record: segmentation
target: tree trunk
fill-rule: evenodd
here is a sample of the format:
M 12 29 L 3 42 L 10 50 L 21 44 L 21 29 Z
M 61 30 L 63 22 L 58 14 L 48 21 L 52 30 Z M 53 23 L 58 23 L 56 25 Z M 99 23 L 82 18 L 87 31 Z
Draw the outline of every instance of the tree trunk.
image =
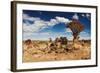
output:
M 73 33 L 73 44 L 77 42 L 75 41 L 78 41 L 78 33 Z

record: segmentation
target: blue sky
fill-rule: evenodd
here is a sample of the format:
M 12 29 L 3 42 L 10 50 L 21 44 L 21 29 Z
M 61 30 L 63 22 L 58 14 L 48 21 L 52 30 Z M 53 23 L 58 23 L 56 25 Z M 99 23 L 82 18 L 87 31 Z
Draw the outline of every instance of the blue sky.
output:
M 80 36 L 80 39 L 90 39 L 91 37 L 91 23 L 90 18 L 91 20 L 91 14 L 89 13 L 85 13 L 69 12 L 64 12 L 48 11 L 43 11 L 27 10 L 23 10 L 23 38 L 24 40 L 28 39 L 39 40 L 49 40 L 47 39 L 52 38 L 53 40 L 57 37 L 63 36 L 69 38 L 67 39 L 72 40 L 73 38 L 71 30 L 68 28 L 65 27 L 69 24 L 68 23 L 72 22 L 72 19 L 76 19 L 77 20 L 82 24 L 84 25 L 85 29 L 81 32 L 79 36 Z

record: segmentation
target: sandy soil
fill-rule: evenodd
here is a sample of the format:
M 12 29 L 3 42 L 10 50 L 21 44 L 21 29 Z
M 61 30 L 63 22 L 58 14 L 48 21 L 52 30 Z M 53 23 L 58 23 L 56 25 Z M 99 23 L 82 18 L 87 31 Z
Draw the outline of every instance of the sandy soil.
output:
M 48 46 L 48 41 L 32 41 L 32 43 L 27 45 L 27 43 L 26 45 L 24 41 L 23 44 L 23 62 L 33 62 L 48 61 L 54 61 L 58 60 L 56 61 L 65 60 L 86 60 L 91 58 L 91 46 L 90 42 L 80 43 L 79 43 L 72 45 L 72 42 L 70 42 L 67 44 L 65 45 L 67 45 L 66 48 L 57 48 L 57 46 L 55 50 L 51 50 L 51 47 Z

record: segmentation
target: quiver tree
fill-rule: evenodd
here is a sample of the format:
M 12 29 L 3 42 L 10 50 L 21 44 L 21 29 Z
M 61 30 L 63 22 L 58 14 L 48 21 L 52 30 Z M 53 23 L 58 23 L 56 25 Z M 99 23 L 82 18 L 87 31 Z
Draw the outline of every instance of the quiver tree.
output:
M 75 42 L 76 39 L 78 42 L 80 32 L 84 30 L 84 26 L 77 20 L 73 19 L 72 22 L 70 22 L 67 26 L 67 28 L 70 28 L 72 32 L 73 38 L 73 45 Z

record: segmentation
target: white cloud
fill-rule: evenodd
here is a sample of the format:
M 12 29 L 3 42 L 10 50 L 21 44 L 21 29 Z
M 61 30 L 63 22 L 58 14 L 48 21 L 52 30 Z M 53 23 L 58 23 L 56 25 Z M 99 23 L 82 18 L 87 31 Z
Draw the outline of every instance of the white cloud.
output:
M 38 35 L 39 36 L 40 35 L 47 36 L 51 34 L 48 32 L 43 32 L 41 33 L 33 33 L 33 35 Z
M 87 13 L 86 16 L 89 20 L 90 17 L 90 14 Z
M 26 37 L 27 35 L 27 37 L 32 35 L 34 33 L 30 32 L 26 33 L 28 32 L 24 32 L 23 37 Z
M 82 33 L 81 31 L 79 37 L 80 35 L 80 39 L 84 39 L 87 40 L 91 39 L 91 36 L 88 32 L 84 31 Z
M 46 32 L 39 33 L 35 32 L 36 33 L 30 32 L 24 32 L 23 35 L 23 40 L 31 39 L 34 40 L 48 40 L 50 37 L 50 33 Z
M 85 17 L 85 14 L 82 14 L 83 17 Z
M 23 35 L 23 40 L 31 39 L 34 40 L 49 40 L 49 38 L 52 38 L 52 40 L 55 40 L 56 37 L 66 37 L 70 40 L 72 40 L 72 38 L 73 38 L 71 33 L 67 35 L 66 31 L 65 33 L 59 32 L 58 33 L 52 32 L 40 32 L 42 33 L 36 32 L 24 32 Z
M 35 21 L 40 20 L 40 18 L 36 17 L 32 17 L 26 14 L 23 14 L 23 18 L 24 20 Z
M 88 13 L 84 14 L 82 14 L 82 16 L 88 18 L 89 19 L 91 15 Z
M 65 23 L 66 24 L 72 21 L 68 19 L 63 17 L 58 17 L 58 16 L 53 19 L 50 19 L 50 21 L 45 21 L 37 17 L 32 17 L 26 14 L 23 14 L 23 19 L 27 21 L 28 20 L 34 22 L 33 24 L 28 23 L 30 22 L 25 22 L 23 25 L 23 31 L 28 32 L 37 32 L 43 30 L 43 29 L 51 27 L 56 25 L 60 23 Z
M 56 16 L 56 20 L 61 23 L 67 23 L 72 22 L 68 19 L 63 17 L 60 17 Z
M 24 23 L 23 26 L 23 31 L 26 32 L 37 32 L 40 28 L 41 27 L 37 27 L 36 24 L 34 24 L 28 25 Z
M 74 14 L 72 18 L 78 20 L 79 18 L 77 14 Z
M 84 34 L 88 35 L 88 32 L 84 31 L 83 31 L 81 32 L 80 33 L 80 34 Z
M 46 22 L 48 26 L 53 26 L 59 23 L 58 22 L 56 19 L 51 19 L 50 21 Z
M 37 17 L 33 17 L 26 15 L 28 14 L 23 14 L 23 20 L 27 20 L 26 21 L 28 20 L 33 22 L 35 23 L 31 24 L 28 22 L 23 23 L 23 31 L 26 32 L 38 32 L 38 31 L 43 29 L 47 27 L 46 23 L 44 23 L 46 22 Z
M 80 36 L 80 40 L 91 40 L 91 37 L 89 36 Z
M 70 28 L 66 28 L 66 32 L 72 32 Z

